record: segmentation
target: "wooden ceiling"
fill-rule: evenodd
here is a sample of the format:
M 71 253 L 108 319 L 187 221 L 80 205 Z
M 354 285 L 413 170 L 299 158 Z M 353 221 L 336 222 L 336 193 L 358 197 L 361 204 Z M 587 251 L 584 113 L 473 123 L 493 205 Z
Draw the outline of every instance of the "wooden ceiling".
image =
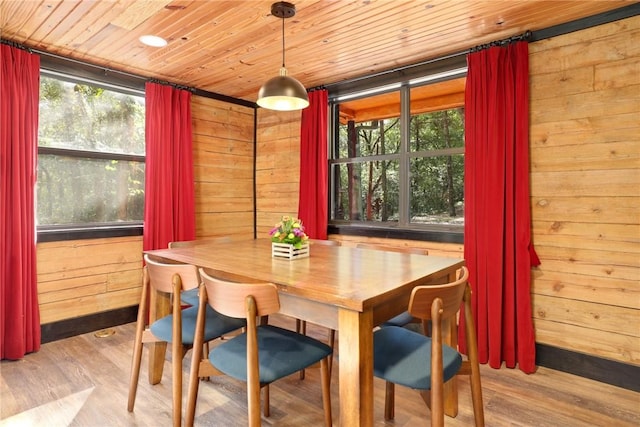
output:
M 17 42 L 42 52 L 46 52 L 141 76 L 163 80 L 254 102 L 260 85 L 278 73 L 282 59 L 282 20 L 270 14 L 272 0 L 231 1 L 145 0 L 1 0 L 0 5 L 0 34 L 3 39 Z M 447 0 L 293 0 L 297 10 L 295 17 L 285 20 L 285 61 L 289 74 L 301 81 L 307 88 L 330 84 L 460 52 L 477 45 L 548 27 L 619 8 L 637 2 L 620 0 L 541 1 L 537 0 L 487 1 Z M 137 39 L 144 34 L 157 35 L 169 40 L 165 48 L 146 47 Z

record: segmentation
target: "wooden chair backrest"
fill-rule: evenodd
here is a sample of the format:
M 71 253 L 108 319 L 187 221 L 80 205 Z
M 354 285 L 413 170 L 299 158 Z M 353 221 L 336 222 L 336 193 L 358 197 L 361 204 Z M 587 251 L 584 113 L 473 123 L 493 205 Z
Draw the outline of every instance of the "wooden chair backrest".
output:
M 161 258 L 154 257 L 145 253 L 144 258 L 146 266 L 147 275 L 151 285 L 155 290 L 167 293 L 175 293 L 174 280 L 179 280 L 179 290 L 187 290 L 197 288 L 200 282 L 197 267 L 189 264 L 183 264 L 167 263 L 163 262 Z
M 280 311 L 280 304 L 278 290 L 275 284 L 267 282 L 255 283 L 245 283 L 223 280 L 209 275 L 206 270 L 200 268 L 200 273 L 206 292 L 207 301 L 212 308 L 220 313 L 230 317 L 239 318 L 246 318 L 250 320 L 251 314 L 248 313 L 247 302 L 251 298 L 255 303 L 255 315 L 260 317 L 269 315 Z
M 446 319 L 457 314 L 460 308 L 463 298 L 468 279 L 468 271 L 465 267 L 461 267 L 459 278 L 455 281 L 450 283 L 438 285 L 428 285 L 416 286 L 412 291 L 409 303 L 409 312 L 415 317 L 425 320 L 431 320 L 433 317 L 432 308 L 436 299 L 442 300 L 440 315 L 442 319 Z
M 356 246 L 357 248 L 366 249 L 382 250 L 401 253 L 405 253 L 423 255 L 428 255 L 428 251 L 427 249 L 411 247 L 404 247 L 385 245 L 381 244 L 367 243 L 358 243 Z

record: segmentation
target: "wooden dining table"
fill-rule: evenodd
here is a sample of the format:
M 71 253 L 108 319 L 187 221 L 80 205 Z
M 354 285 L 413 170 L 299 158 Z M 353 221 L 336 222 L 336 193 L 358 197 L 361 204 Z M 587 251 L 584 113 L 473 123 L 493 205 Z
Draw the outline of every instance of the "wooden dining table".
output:
M 271 282 L 278 285 L 282 314 L 339 331 L 338 347 L 339 403 L 340 423 L 341 427 L 358 426 L 370 426 L 374 425 L 373 390 L 373 331 L 375 326 L 407 309 L 411 291 L 416 285 L 451 281 L 455 279 L 457 270 L 465 264 L 463 259 L 426 255 L 419 255 L 343 246 L 311 245 L 309 257 L 291 260 L 272 257 L 270 239 L 255 239 L 215 243 L 181 248 L 145 251 L 152 255 L 205 268 L 212 274 L 246 280 Z M 455 377 L 445 385 L 445 412 L 451 416 L 457 415 L 457 386 Z M 162 374 L 162 361 L 151 360 L 149 378 L 159 379 Z M 446 341 L 455 348 L 457 341 L 455 325 L 446 325 Z M 164 359 L 164 355 L 159 353 L 154 356 Z

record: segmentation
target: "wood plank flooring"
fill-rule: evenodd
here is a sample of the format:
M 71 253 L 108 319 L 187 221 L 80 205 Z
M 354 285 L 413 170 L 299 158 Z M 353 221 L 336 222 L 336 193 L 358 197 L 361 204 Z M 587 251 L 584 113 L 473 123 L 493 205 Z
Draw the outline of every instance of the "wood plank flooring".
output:
M 134 323 L 113 328 L 116 334 L 101 339 L 91 333 L 45 344 L 39 352 L 27 356 L 19 361 L 1 361 L 0 366 L 0 426 L 61 426 L 171 426 L 171 404 L 170 351 L 168 351 L 162 383 L 151 387 L 146 379 L 147 355 L 145 350 L 135 409 L 131 414 L 126 409 Z M 486 426 L 572 426 L 640 426 L 640 393 L 630 391 L 568 374 L 543 368 L 530 376 L 512 368 L 496 370 L 481 366 Z M 274 384 L 271 389 L 271 417 L 262 421 L 264 426 L 321 426 L 323 418 L 318 369 L 309 369 L 304 381 L 293 375 Z M 226 377 L 214 377 L 209 381 L 201 382 L 196 417 L 196 426 L 245 426 L 247 422 L 244 384 Z M 403 427 L 424 426 L 429 424 L 429 411 L 416 391 L 397 387 L 395 422 L 385 422 L 383 415 L 384 383 L 375 379 L 375 425 Z M 445 419 L 446 426 L 468 426 L 473 424 L 468 381 L 463 376 L 460 380 L 459 416 Z M 334 425 L 339 425 L 337 362 L 333 370 L 332 398 Z M 183 362 L 185 401 L 191 351 Z M 322 339 L 325 335 L 325 329 L 309 325 L 309 334 Z M 271 322 L 293 328 L 293 323 L 289 318 L 273 317 Z

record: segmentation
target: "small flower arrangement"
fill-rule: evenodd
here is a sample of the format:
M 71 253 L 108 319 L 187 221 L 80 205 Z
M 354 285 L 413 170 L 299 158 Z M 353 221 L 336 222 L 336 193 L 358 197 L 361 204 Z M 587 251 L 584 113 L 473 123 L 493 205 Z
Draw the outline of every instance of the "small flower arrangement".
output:
M 292 244 L 296 249 L 300 249 L 308 240 L 308 236 L 305 234 L 303 225 L 301 220 L 288 216 L 283 216 L 280 222 L 276 224 L 270 232 L 272 242 L 279 243 Z

